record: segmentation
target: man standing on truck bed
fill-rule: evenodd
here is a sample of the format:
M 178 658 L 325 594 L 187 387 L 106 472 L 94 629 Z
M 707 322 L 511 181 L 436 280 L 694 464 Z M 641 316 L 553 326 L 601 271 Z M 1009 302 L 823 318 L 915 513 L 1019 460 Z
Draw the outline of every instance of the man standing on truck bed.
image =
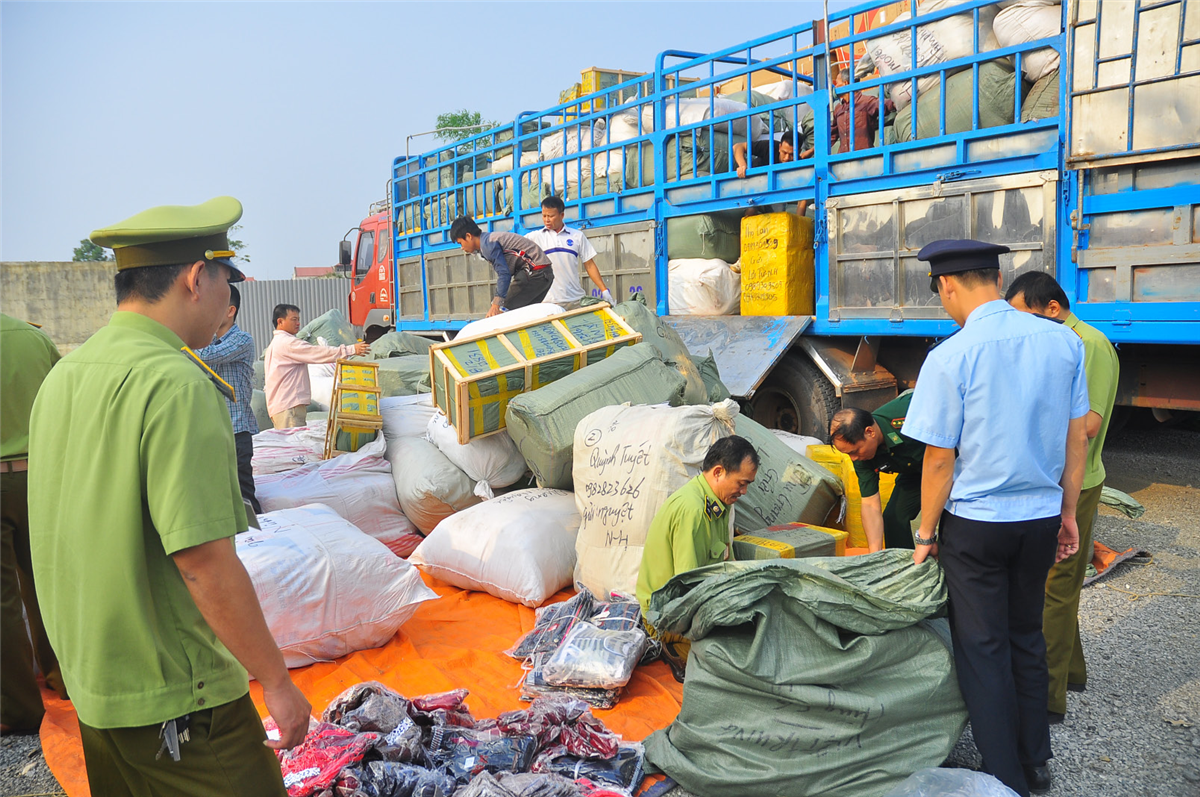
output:
M 554 281 L 543 301 L 559 305 L 566 309 L 575 309 L 586 295 L 581 283 L 580 270 L 581 262 L 591 280 L 601 292 L 601 298 L 611 304 L 615 303 L 602 278 L 595 260 L 596 252 L 582 230 L 564 225 L 565 205 L 560 197 L 550 196 L 541 201 L 543 229 L 530 232 L 528 238 L 539 246 L 553 263 Z
M 905 436 L 901 432 L 913 393 L 908 391 L 872 413 L 860 408 L 848 408 L 838 411 L 831 420 L 830 439 L 832 445 L 853 460 L 862 498 L 861 510 L 863 526 L 870 552 L 874 553 L 884 547 L 913 549 L 911 522 L 920 513 L 922 466 L 926 447 L 924 443 Z M 886 511 L 882 508 L 879 481 L 879 472 L 898 474 Z
M 1017 276 L 1004 297 L 1018 310 L 1036 313 L 1061 322 L 1079 336 L 1084 346 L 1090 408 L 1085 420 L 1089 439 L 1086 468 L 1076 514 L 1079 531 L 1079 551 L 1052 567 L 1047 580 L 1043 624 L 1050 681 L 1048 706 L 1052 723 L 1063 722 L 1067 707 L 1066 690 L 1083 691 L 1088 679 L 1078 625 L 1078 606 L 1086 568 L 1092 558 L 1092 531 L 1106 475 L 1101 455 L 1115 400 L 1120 364 L 1114 348 L 1101 331 L 1081 321 L 1071 312 L 1068 298 L 1056 280 L 1045 272 L 1031 271 Z
M 468 217 L 458 217 L 451 226 L 450 235 L 466 254 L 478 253 L 492 265 L 497 275 L 495 295 L 485 317 L 492 317 L 504 311 L 543 302 L 555 279 L 552 263 L 539 245 L 527 238 L 510 232 L 482 232 L 474 220 Z
M 229 388 L 191 352 L 211 342 L 229 307 L 229 282 L 243 280 L 228 248 L 227 231 L 241 216 L 241 203 L 229 196 L 195 206 L 154 208 L 90 235 L 94 243 L 115 249 L 117 311 L 107 325 L 58 363 L 42 384 L 30 418 L 29 499 L 33 562 L 43 616 L 78 717 L 89 784 L 95 797 L 146 795 L 286 795 L 279 765 L 273 750 L 299 745 L 307 731 L 311 705 L 292 681 L 265 620 L 252 583 L 236 552 L 233 537 L 247 528 L 247 515 L 238 484 L 232 425 L 222 396 Z M 282 735 L 269 741 L 249 693 L 247 672 L 262 684 L 264 700 Z
M 370 344 L 362 342 L 337 346 L 323 346 L 311 344 L 296 337 L 301 328 L 299 307 L 288 304 L 280 304 L 273 309 L 272 318 L 275 329 L 272 340 L 264 355 L 265 382 L 264 389 L 268 411 L 275 429 L 295 428 L 305 426 L 307 408 L 311 400 L 311 385 L 308 372 L 308 364 L 332 363 L 344 358 L 367 353 Z
M 985 770 L 1023 797 L 1050 789 L 1051 747 L 1047 711 L 1048 678 L 1042 624 L 1046 577 L 1051 566 L 1078 551 L 1076 510 L 1087 450 L 1085 419 L 1089 409 L 1083 345 L 1077 335 L 1057 324 L 1017 311 L 1001 298 L 999 256 L 1009 248 L 965 239 L 930 243 L 917 256 L 930 263 L 931 287 L 961 330 L 931 350 L 923 363 L 903 428 L 904 434 L 928 445 L 923 465 L 921 521 L 913 559 L 918 565 L 939 551 L 947 585 L 956 672 Z

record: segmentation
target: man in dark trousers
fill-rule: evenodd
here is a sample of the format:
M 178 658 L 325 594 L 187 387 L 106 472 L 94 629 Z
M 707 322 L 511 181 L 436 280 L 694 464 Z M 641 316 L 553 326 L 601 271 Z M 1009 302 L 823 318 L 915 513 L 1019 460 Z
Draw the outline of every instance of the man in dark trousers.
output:
M 922 365 L 902 433 L 928 445 L 923 465 L 921 522 L 913 558 L 919 564 L 938 554 L 945 572 L 957 676 L 985 769 L 1023 797 L 1050 789 L 1046 646 L 1042 631 L 1044 594 L 1049 567 L 1078 551 L 1077 507 L 1087 451 L 1086 418 L 1089 408 L 1083 346 L 1077 334 L 1057 323 L 1015 310 L 1001 297 L 999 259 L 1009 248 L 975 241 L 954 240 L 930 243 L 917 256 L 930 263 L 931 287 L 961 330 L 930 351 Z
M 523 236 L 508 232 L 483 232 L 471 217 L 460 217 L 453 222 L 449 235 L 467 254 L 478 253 L 492 265 L 497 275 L 495 294 L 486 316 L 491 317 L 502 312 L 542 302 L 553 284 L 554 272 L 551 260 L 536 243 Z

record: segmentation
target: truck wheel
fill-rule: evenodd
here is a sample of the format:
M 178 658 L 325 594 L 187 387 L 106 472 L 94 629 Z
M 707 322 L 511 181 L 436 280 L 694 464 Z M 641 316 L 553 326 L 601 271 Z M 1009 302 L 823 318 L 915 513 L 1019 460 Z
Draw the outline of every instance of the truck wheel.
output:
M 767 427 L 826 440 L 832 415 L 840 408 L 833 386 L 813 363 L 802 355 L 789 355 L 780 360 L 752 400 L 753 419 Z
M 391 327 L 376 325 L 372 325 L 365 330 L 364 341 L 369 344 L 374 342 L 384 335 L 392 331 Z

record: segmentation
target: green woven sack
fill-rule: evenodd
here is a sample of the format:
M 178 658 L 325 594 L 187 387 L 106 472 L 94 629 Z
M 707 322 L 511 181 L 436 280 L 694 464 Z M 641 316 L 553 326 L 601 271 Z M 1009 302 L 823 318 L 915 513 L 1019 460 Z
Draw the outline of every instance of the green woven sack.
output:
M 357 338 L 352 327 L 341 310 L 333 309 L 317 317 L 301 328 L 296 337 L 314 345 L 319 343 L 318 338 L 324 339 L 324 345 L 332 346 L 351 345 L 357 342 Z
M 400 331 L 392 331 L 375 340 L 370 346 L 370 358 L 380 360 L 410 354 L 422 355 L 427 358 L 432 342 L 426 338 Z
M 431 392 L 430 379 L 430 363 L 428 355 L 412 354 L 392 357 L 378 361 L 378 377 L 381 397 L 402 396 Z
M 707 400 L 711 403 L 715 403 L 731 397 L 731 394 L 720 378 L 719 371 L 712 353 L 711 348 L 707 356 L 695 361 L 699 370 L 707 392 Z
M 682 405 L 686 381 L 678 372 L 663 362 L 654 346 L 641 343 L 620 349 L 612 356 L 536 390 L 513 397 L 508 403 L 505 418 L 508 431 L 535 476 L 540 487 L 571 489 L 574 433 L 579 420 L 600 408 L 623 403 Z
M 1012 124 L 1014 120 L 1015 76 L 1013 67 L 1006 62 L 989 61 L 979 65 L 979 128 L 984 128 Z M 975 89 L 973 71 L 969 68 L 946 77 L 946 135 L 971 130 Z M 941 87 L 935 87 L 920 94 L 917 101 L 917 138 L 930 138 L 940 135 Z M 912 124 L 913 104 L 897 112 L 893 126 L 894 138 L 896 142 L 913 141 Z
M 740 258 L 740 226 L 741 210 L 731 213 L 727 212 L 670 218 L 666 223 L 668 258 L 672 260 L 679 259 L 720 259 L 732 264 Z
M 948 627 L 944 620 L 926 620 L 940 611 L 946 599 L 942 572 L 936 561 L 913 566 L 911 552 L 887 550 L 869 556 L 766 560 L 717 564 L 678 575 L 652 596 L 646 620 L 659 630 L 686 635 L 692 642 L 681 711 L 674 723 L 645 740 L 646 758 L 687 790 L 708 797 L 780 796 L 879 797 L 919 769 L 939 766 L 953 749 L 968 718 L 954 674 Z
M 784 523 L 800 522 L 822 526 L 829 513 L 840 501 L 843 491 L 841 481 L 826 468 L 792 450 L 768 429 L 740 413 L 735 422 L 736 434 L 748 440 L 755 448 L 761 460 L 756 479 L 736 505 L 735 524 L 740 531 L 749 533 Z
M 1060 71 L 1056 69 L 1034 83 L 1027 93 L 1022 105 L 1021 120 L 1023 122 L 1048 118 L 1057 118 L 1059 114 L 1059 85 Z
M 643 342 L 652 344 L 659 352 L 663 361 L 678 371 L 687 380 L 682 402 L 692 405 L 719 401 L 709 395 L 701 372 L 677 332 L 662 320 L 641 301 L 631 300 L 617 305 L 614 309 L 633 329 L 642 335 Z

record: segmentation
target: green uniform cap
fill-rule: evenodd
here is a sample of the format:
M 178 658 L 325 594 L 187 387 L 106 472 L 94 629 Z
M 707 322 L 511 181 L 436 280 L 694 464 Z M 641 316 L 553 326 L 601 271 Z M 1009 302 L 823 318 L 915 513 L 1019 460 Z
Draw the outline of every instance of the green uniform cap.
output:
M 233 197 L 222 196 L 194 206 L 162 206 L 151 208 L 116 224 L 93 231 L 89 240 L 100 246 L 113 249 L 118 271 L 133 268 L 192 263 L 201 260 L 222 263 L 232 270 L 231 283 L 245 280 L 244 274 L 230 261 L 235 253 L 229 249 L 227 231 L 241 218 L 243 210 L 240 202 Z

